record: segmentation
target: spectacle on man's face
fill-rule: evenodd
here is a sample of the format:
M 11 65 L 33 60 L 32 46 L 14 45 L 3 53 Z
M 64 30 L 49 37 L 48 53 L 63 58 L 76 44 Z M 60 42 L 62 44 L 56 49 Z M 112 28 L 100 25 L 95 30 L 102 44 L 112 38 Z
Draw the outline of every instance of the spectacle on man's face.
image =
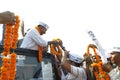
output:
M 41 35 L 45 34 L 47 30 L 46 28 L 42 27 L 41 28 Z

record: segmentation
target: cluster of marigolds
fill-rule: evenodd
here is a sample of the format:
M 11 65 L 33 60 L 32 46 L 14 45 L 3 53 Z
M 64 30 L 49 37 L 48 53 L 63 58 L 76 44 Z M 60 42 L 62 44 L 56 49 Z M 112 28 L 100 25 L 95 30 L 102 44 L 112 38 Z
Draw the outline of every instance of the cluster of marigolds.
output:
M 94 70 L 94 74 L 96 78 L 96 80 L 110 80 L 110 78 L 107 72 L 103 71 L 102 66 L 103 62 L 102 61 L 98 55 L 96 51 L 96 48 L 92 48 L 95 56 L 97 60 L 97 63 L 95 63 L 95 62 L 90 65 L 94 68 L 97 68 L 99 70 Z M 90 47 L 88 47 L 87 49 L 87 53 L 89 56 L 90 52 Z
M 2 55 L 3 56 L 2 61 L 2 65 L 0 69 L 0 80 L 15 80 L 16 70 L 16 58 L 17 56 L 15 52 L 14 51 L 17 47 L 17 44 L 16 46 L 18 39 L 18 32 L 20 24 L 20 21 L 19 16 L 16 16 L 16 23 L 14 25 L 6 24 L 6 27 L 4 37 L 4 49 Z M 10 51 L 11 48 L 13 51 L 13 52 Z

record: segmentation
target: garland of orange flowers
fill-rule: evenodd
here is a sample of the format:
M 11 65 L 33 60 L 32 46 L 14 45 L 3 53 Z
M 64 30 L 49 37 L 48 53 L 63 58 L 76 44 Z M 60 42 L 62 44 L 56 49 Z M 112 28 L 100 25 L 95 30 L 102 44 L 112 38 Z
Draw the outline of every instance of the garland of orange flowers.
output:
M 12 38 L 13 36 L 12 41 L 12 47 L 11 45 L 12 49 L 16 49 L 18 47 L 16 45 L 18 41 L 18 32 L 20 24 L 19 16 L 16 16 L 16 24 L 14 26 L 13 33 Z
M 94 63 L 90 66 L 94 67 L 98 67 L 99 70 L 98 71 L 94 71 L 94 75 L 95 74 L 97 80 L 110 80 L 110 78 L 108 74 L 104 71 L 102 69 L 102 64 L 103 64 L 99 56 L 97 55 L 96 48 L 93 48 L 94 53 L 96 58 L 98 62 L 99 63 Z M 87 47 L 87 54 L 90 55 L 90 50 L 89 52 L 90 47 Z
M 16 71 L 16 54 L 13 52 L 10 56 L 10 60 L 8 57 L 10 53 L 10 48 L 14 49 L 13 50 L 13 51 L 18 47 L 16 46 L 18 39 L 18 31 L 20 24 L 19 16 L 16 16 L 16 22 L 14 26 L 14 27 L 12 25 L 6 24 L 5 36 L 4 34 L 5 38 L 4 39 L 4 47 L 3 56 L 4 56 L 2 60 L 3 61 L 1 69 L 1 80 L 14 80 L 15 79 Z M 13 27 L 13 29 L 11 28 Z
M 38 46 L 38 59 L 40 63 L 42 60 L 42 55 L 43 47 L 42 46 Z M 35 28 L 39 33 L 40 35 L 41 33 L 41 32 L 40 28 L 36 26 Z
M 58 44 L 56 45 L 51 44 L 50 47 L 50 51 L 54 56 L 56 60 L 58 60 L 56 56 L 57 55 L 62 55 L 62 50 Z M 60 39 L 58 37 L 57 39 L 53 39 L 53 41 L 58 41 L 59 43 Z
M 5 57 L 2 59 L 3 64 L 2 62 L 1 73 L 1 80 L 9 80 L 9 59 Z
M 16 55 L 17 54 L 13 53 L 11 55 L 10 61 L 10 65 L 9 70 L 10 68 L 9 72 L 10 76 L 9 74 L 10 77 L 9 78 L 10 80 L 14 80 L 15 79 L 16 71 Z
M 37 47 L 39 48 L 38 57 L 39 62 L 43 61 L 42 60 L 42 55 L 43 47 L 41 46 Z
M 5 35 L 3 36 L 5 36 L 4 41 L 4 48 L 3 55 L 6 56 L 10 53 L 11 41 L 12 29 L 11 25 L 7 24 L 6 27 L 5 31 Z

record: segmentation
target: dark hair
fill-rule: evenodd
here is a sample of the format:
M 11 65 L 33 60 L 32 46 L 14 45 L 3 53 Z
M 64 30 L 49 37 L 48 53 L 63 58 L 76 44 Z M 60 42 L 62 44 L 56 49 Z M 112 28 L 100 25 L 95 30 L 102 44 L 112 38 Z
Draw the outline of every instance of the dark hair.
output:
M 38 27 L 41 27 L 41 25 L 38 25 Z
M 38 27 L 41 27 L 46 28 L 44 26 L 40 25 L 38 25 Z

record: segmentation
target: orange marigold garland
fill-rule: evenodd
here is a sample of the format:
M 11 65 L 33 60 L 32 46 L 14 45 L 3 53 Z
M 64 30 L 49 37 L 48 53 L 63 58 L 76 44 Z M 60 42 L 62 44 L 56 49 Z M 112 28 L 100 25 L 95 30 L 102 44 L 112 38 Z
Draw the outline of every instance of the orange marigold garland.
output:
M 50 50 L 52 54 L 57 55 L 55 54 L 62 55 L 62 50 L 59 45 L 55 45 L 51 44 L 50 46 Z
M 3 62 L 2 64 L 1 71 L 1 80 L 9 80 L 9 59 L 5 57 L 5 58 L 2 59 L 2 63 Z
M 14 26 L 13 33 L 12 38 L 13 36 L 12 40 L 12 44 L 11 47 L 14 51 L 17 47 L 18 37 L 18 31 L 20 24 L 19 16 L 16 16 L 16 24 Z M 13 52 L 10 57 L 11 57 L 10 60 L 10 75 L 9 79 L 12 80 L 16 79 L 15 78 L 16 72 L 16 53 Z
M 10 67 L 9 73 L 10 73 L 9 77 L 10 76 L 9 78 L 10 80 L 14 80 L 15 79 L 16 71 L 16 54 L 14 53 L 12 53 L 10 59 L 10 65 L 9 69 Z
M 1 80 L 15 80 L 16 70 L 16 55 L 17 54 L 13 53 L 9 56 L 10 52 L 10 48 L 12 48 L 14 50 L 17 48 L 16 43 L 17 45 L 18 37 L 18 29 L 20 25 L 20 23 L 19 16 L 16 16 L 16 25 L 15 23 L 14 28 L 12 25 L 6 24 L 5 36 L 4 34 L 5 38 L 4 39 L 4 46 L 3 57 L 2 61 L 3 61 L 1 69 Z
M 62 50 L 58 44 L 56 45 L 51 44 L 50 47 L 50 51 L 54 56 L 56 60 L 58 60 L 56 56 L 57 55 L 62 55 Z M 59 43 L 60 39 L 58 37 L 57 39 L 53 39 L 53 41 L 58 41 Z
M 42 60 L 42 55 L 43 47 L 41 46 L 37 47 L 39 48 L 38 57 L 39 62 L 43 61 Z
M 16 44 L 17 46 L 18 38 L 18 32 L 20 24 L 19 16 L 16 16 L 16 23 L 18 23 L 14 25 L 13 33 L 12 38 L 13 36 L 12 41 L 12 49 L 16 49 L 17 48 Z
M 40 63 L 42 60 L 42 55 L 43 47 L 42 46 L 38 46 L 38 59 Z M 39 32 L 37 33 L 41 34 L 41 32 L 40 28 L 36 26 L 35 29 Z
M 10 53 L 11 41 L 12 30 L 12 26 L 8 24 L 7 23 L 5 31 L 5 35 L 3 36 L 5 36 L 4 41 L 4 48 L 3 55 L 6 56 Z
M 98 62 L 96 63 L 91 64 L 92 67 L 94 68 L 98 68 L 98 70 L 95 70 L 94 73 L 96 77 L 96 80 L 110 80 L 110 78 L 107 72 L 103 71 L 102 68 L 102 63 L 103 65 L 102 61 L 98 55 L 97 56 L 96 48 L 93 48 L 94 53 L 96 58 Z M 87 48 L 87 52 L 88 56 L 90 53 L 89 49 L 90 49 L 89 45 Z

